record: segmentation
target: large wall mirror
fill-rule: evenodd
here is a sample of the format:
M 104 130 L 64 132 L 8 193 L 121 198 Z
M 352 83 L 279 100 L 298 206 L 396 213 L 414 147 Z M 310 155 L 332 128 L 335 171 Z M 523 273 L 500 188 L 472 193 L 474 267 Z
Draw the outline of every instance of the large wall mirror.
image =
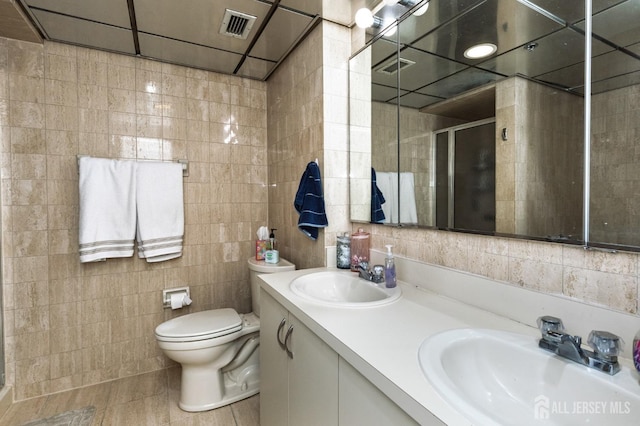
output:
M 416 3 L 415 8 L 383 7 L 378 13 L 383 25 L 367 29 L 368 45 L 350 60 L 351 219 L 355 221 L 410 225 L 580 243 L 588 240 L 596 244 L 640 247 L 640 0 L 592 0 L 591 85 L 585 87 L 585 6 L 583 1 L 521 0 L 430 0 L 426 14 L 413 14 L 424 2 Z M 481 43 L 496 46 L 488 57 L 472 58 L 466 50 Z M 591 115 L 585 121 L 585 94 L 590 92 Z M 591 200 L 584 211 L 585 187 Z M 585 140 L 590 148 L 585 159 Z M 589 218 L 589 227 L 584 226 L 584 217 Z

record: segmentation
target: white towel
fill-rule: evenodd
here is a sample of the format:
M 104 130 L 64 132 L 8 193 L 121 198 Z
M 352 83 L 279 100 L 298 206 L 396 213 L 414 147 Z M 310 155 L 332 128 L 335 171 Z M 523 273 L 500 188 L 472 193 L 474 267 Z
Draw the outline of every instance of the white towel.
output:
M 102 261 L 108 258 L 129 257 L 133 255 L 136 222 L 135 173 L 135 162 L 118 160 L 86 157 L 80 157 L 79 162 L 79 240 L 80 262 Z
M 404 224 L 417 224 L 417 212 L 415 196 L 414 174 L 411 172 L 400 172 L 400 193 L 399 197 L 400 211 L 400 222 Z
M 173 259 L 181 256 L 184 230 L 183 184 L 182 165 L 178 163 L 146 162 L 138 162 L 137 167 L 137 213 L 138 225 L 137 229 L 138 251 L 139 258 L 146 258 L 147 262 L 156 262 Z
M 398 201 L 397 194 L 397 181 L 396 179 L 394 185 L 394 177 L 398 178 L 396 173 L 384 172 L 377 172 L 377 184 L 386 201 L 382 206 L 385 217 L 383 223 L 398 223 L 397 206 Z
M 377 184 L 387 201 L 382 206 L 385 217 L 384 223 L 392 223 L 413 224 L 417 224 L 417 212 L 415 196 L 415 191 L 414 174 L 411 172 L 400 172 L 400 185 L 398 185 L 398 173 L 392 172 L 377 172 Z

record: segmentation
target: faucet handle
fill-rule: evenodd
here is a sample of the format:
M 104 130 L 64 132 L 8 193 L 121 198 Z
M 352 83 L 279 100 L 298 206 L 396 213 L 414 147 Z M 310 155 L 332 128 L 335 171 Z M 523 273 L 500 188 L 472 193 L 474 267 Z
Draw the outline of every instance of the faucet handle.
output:
M 365 261 L 360 261 L 358 265 L 359 270 L 366 272 L 370 271 L 369 270 L 369 262 Z
M 548 331 L 556 331 L 560 332 L 564 331 L 564 326 L 561 319 L 556 317 L 550 316 L 542 316 L 537 319 L 537 324 L 539 329 L 543 335 L 546 335 Z
M 595 353 L 605 359 L 609 359 L 617 357 L 623 351 L 624 342 L 620 337 L 610 332 L 594 330 L 589 333 L 587 342 L 590 347 L 592 347 Z

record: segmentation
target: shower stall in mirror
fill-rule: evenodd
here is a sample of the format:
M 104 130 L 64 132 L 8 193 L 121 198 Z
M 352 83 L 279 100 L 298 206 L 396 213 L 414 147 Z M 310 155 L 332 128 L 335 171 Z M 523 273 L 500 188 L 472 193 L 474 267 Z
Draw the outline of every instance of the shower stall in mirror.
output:
M 589 236 L 589 245 L 619 248 L 640 247 L 640 156 L 640 1 L 634 0 L 611 2 L 608 8 L 602 8 L 602 2 L 593 0 L 592 5 L 592 43 L 591 62 L 590 157 Z
M 436 201 L 435 206 L 436 227 L 483 232 L 496 232 L 496 204 L 495 157 L 496 153 L 495 120 L 491 119 L 442 130 L 435 133 L 434 176 Z

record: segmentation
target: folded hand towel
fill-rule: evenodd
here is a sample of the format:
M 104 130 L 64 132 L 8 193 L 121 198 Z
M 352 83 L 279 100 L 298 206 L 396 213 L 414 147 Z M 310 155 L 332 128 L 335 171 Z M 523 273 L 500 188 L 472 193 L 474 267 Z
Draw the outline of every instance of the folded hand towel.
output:
M 136 221 L 135 168 L 135 162 L 119 160 L 85 157 L 80 157 L 79 162 L 79 242 L 80 262 L 102 261 L 108 258 L 129 257 L 133 255 L 133 251 Z
M 156 262 L 181 257 L 184 232 L 183 186 L 182 165 L 177 163 L 147 162 L 140 162 L 137 166 L 137 212 L 138 226 L 137 230 L 138 252 L 139 258 L 146 258 L 147 262 Z
M 301 178 L 298 190 L 295 197 L 294 204 L 295 209 L 299 213 L 298 228 L 306 235 L 313 240 L 317 240 L 319 228 L 328 226 L 322 189 L 322 184 L 320 174 L 320 170 L 316 162 L 309 162 Z
M 382 206 L 386 201 L 382 192 L 379 188 L 377 184 L 377 179 L 375 170 L 371 167 L 371 223 L 384 223 L 385 219 L 385 215 Z

